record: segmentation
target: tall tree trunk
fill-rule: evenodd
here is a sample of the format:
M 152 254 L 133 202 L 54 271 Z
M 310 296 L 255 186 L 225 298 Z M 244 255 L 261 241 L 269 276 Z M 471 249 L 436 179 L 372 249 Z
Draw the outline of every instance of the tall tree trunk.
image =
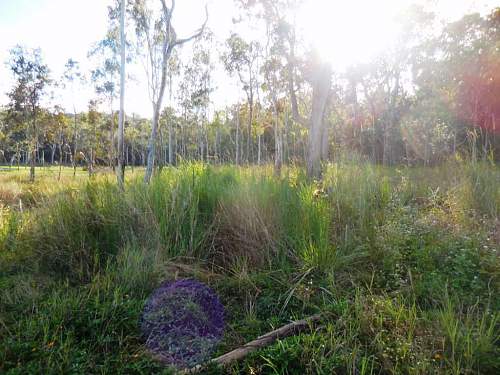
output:
M 322 136 L 321 153 L 321 159 L 324 163 L 328 160 L 329 146 L 329 129 L 327 125 L 328 124 L 323 124 L 323 129 L 322 127 L 323 132 Z
M 19 143 L 16 143 L 16 154 L 17 158 L 16 156 L 17 162 L 17 169 L 19 172 L 20 168 L 20 158 Z
M 132 172 L 134 171 L 135 161 L 135 157 L 134 144 L 133 140 L 131 140 L 131 166 Z
M 236 165 L 239 165 L 239 157 L 240 153 L 239 146 L 239 136 L 240 128 L 239 130 L 240 124 L 240 109 L 239 105 L 237 106 L 236 119 L 236 159 L 235 157 Z
M 206 159 L 207 163 L 210 163 L 210 155 L 209 140 L 208 123 L 208 119 L 207 119 L 205 124 L 205 128 L 204 132 L 205 136 L 206 152 Z
M 110 102 L 110 111 L 111 115 L 110 120 L 109 136 L 109 140 L 108 161 L 108 167 L 114 170 L 115 169 L 114 162 L 114 150 L 115 146 L 114 141 L 114 112 L 112 108 L 112 102 Z
M 249 103 L 249 112 L 247 128 L 247 136 L 248 134 L 246 149 L 246 160 L 248 164 L 251 162 L 251 147 L 252 133 L 253 111 L 253 91 L 254 90 L 250 89 Z M 250 83 L 251 85 L 251 80 Z
M 97 141 L 97 131 L 95 122 L 93 123 L 92 134 L 92 144 L 90 148 L 90 152 L 89 169 L 89 177 L 91 177 L 94 173 L 95 157 L 95 153 L 96 153 L 93 146 L 96 145 Z
M 134 171 L 135 161 L 134 143 L 134 139 L 133 136 L 130 140 L 131 149 L 132 155 L 132 159 L 131 166 L 132 172 Z M 135 116 L 133 113 L 132 118 L 132 125 L 134 128 L 135 124 Z
M 382 165 L 388 165 L 389 144 L 388 139 L 388 128 L 387 121 L 384 121 L 383 132 L 382 152 Z
M 118 130 L 118 162 L 117 179 L 119 187 L 123 190 L 124 186 L 124 174 L 125 170 L 124 159 L 124 126 L 125 116 L 124 109 L 125 87 L 125 69 L 126 59 L 125 54 L 126 54 L 125 31 L 125 8 L 126 0 L 121 0 L 120 25 L 121 56 L 120 75 L 120 108 Z
M 277 101 L 273 99 L 274 109 L 274 131 L 275 147 L 274 170 L 275 174 L 279 176 L 281 173 L 282 164 L 281 153 L 281 146 L 279 130 L 279 115 Z
M 73 170 L 73 177 L 77 176 L 76 175 L 77 163 L 78 142 L 77 123 L 77 115 L 75 107 L 73 107 L 74 123 L 74 152 L 72 160 L 74 172 Z
M 90 148 L 90 152 L 88 166 L 88 171 L 89 177 L 91 177 L 93 173 L 93 166 L 94 154 L 94 150 L 92 146 Z
M 163 131 L 162 126 L 160 123 L 159 125 L 158 131 L 159 135 L 159 147 L 158 145 L 159 151 L 157 152 L 158 160 L 158 167 L 160 172 L 162 171 L 164 164 L 164 148 Z
M 30 164 L 30 181 L 34 183 L 35 177 L 35 164 L 37 143 L 36 126 L 36 109 L 34 106 L 33 111 L 33 115 L 32 128 L 33 126 L 32 143 L 31 153 Z
M 55 164 L 54 163 L 56 148 L 57 148 L 57 144 L 56 143 L 52 143 L 51 148 L 51 165 Z
M 331 70 L 329 64 L 323 63 L 317 70 L 313 79 L 313 87 L 312 108 L 310 122 L 308 150 L 307 171 L 309 178 L 319 178 L 321 175 L 321 160 L 322 138 L 324 136 L 323 121 L 327 100 L 329 94 L 331 82 Z
M 172 127 L 173 127 L 172 121 L 170 121 L 168 125 L 168 161 L 169 165 L 173 165 L 173 131 Z
M 154 165 L 155 144 L 158 128 L 159 119 L 162 103 L 167 81 L 168 65 L 170 57 L 174 49 L 177 45 L 181 45 L 188 42 L 193 39 L 199 37 L 204 31 L 208 18 L 208 11 L 206 7 L 206 20 L 198 32 L 187 38 L 182 39 L 178 39 L 171 23 L 175 5 L 175 1 L 171 2 L 171 8 L 167 7 L 165 0 L 161 0 L 164 18 L 165 36 L 162 47 L 162 53 L 160 87 L 159 85 L 156 98 L 153 94 L 153 115 L 151 133 L 148 145 L 148 157 L 146 170 L 144 180 L 148 184 L 150 181 L 152 176 Z M 150 48 L 150 53 L 152 53 Z
M 219 140 L 219 128 L 217 127 L 215 131 L 215 135 L 214 150 L 214 160 L 215 164 L 218 164 L 219 162 L 219 144 L 218 146 Z
M 60 180 L 61 176 L 63 161 L 63 154 L 62 138 L 61 138 L 58 146 L 59 148 L 59 167 L 58 176 L 58 180 Z
M 258 165 L 261 165 L 261 134 L 258 134 L 258 150 L 257 161 Z
M 147 159 L 146 170 L 144 180 L 147 184 L 150 182 L 152 176 L 155 160 L 155 144 L 157 136 L 158 130 L 158 122 L 161 102 L 160 104 L 159 101 L 154 105 L 153 113 L 151 133 L 148 143 L 147 150 Z
M 158 130 L 158 126 L 161 108 L 166 85 L 168 63 L 172 50 L 168 48 L 164 53 L 162 65 L 161 77 L 161 81 L 158 93 L 158 96 L 156 101 L 153 100 L 153 114 L 151 132 L 147 148 L 147 164 L 144 179 L 145 183 L 149 183 L 152 177 L 155 160 L 155 144 L 157 136 Z

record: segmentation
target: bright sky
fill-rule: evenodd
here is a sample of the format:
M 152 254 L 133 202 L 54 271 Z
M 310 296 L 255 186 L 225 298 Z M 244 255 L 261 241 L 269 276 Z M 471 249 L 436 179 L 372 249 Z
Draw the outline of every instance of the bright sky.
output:
M 4 64 L 9 56 L 9 49 L 18 44 L 42 49 L 44 59 L 51 69 L 53 78 L 61 77 L 65 61 L 70 57 L 80 62 L 83 71 L 88 71 L 93 67 L 86 57 L 90 46 L 104 36 L 107 26 L 107 7 L 112 0 L 0 0 L 0 105 L 8 103 L 5 93 L 11 88 L 11 74 Z M 395 30 L 394 16 L 412 0 L 309 0 L 300 13 L 299 23 L 307 39 L 314 42 L 324 57 L 339 69 L 355 61 L 365 60 L 385 47 L 394 36 Z M 419 0 L 420 3 L 432 4 L 441 18 L 454 20 L 469 12 L 478 11 L 485 13 L 498 4 L 496 0 Z M 232 0 L 208 0 L 210 16 L 209 27 L 214 31 L 216 39 L 221 42 L 229 36 L 230 31 L 236 29 L 231 20 L 238 15 Z M 203 19 L 203 6 L 207 0 L 178 0 L 174 23 L 179 35 L 186 35 L 198 27 Z M 127 88 L 126 105 L 128 113 L 134 112 L 149 117 L 151 111 L 145 84 L 130 83 Z M 237 89 L 237 84 L 218 70 L 213 80 L 218 85 L 213 97 L 215 106 L 223 106 L 241 94 Z M 75 102 L 77 110 L 85 110 L 93 90 L 88 89 L 79 93 Z M 72 106 L 72 95 L 66 95 L 60 101 L 69 110 Z
M 331 61 L 334 67 L 341 69 L 350 63 L 367 60 L 371 57 L 390 45 L 398 31 L 397 16 L 410 5 L 417 3 L 424 6 L 437 14 L 438 18 L 449 21 L 459 19 L 465 14 L 474 12 L 487 13 L 496 6 L 498 6 L 498 1 L 492 0 L 309 0 L 304 7 L 300 23 L 304 28 L 306 39 L 313 41 L 323 58 Z
M 9 57 L 9 51 L 16 43 L 32 48 L 41 48 L 44 61 L 48 64 L 53 78 L 59 78 L 64 70 L 64 65 L 69 57 L 79 61 L 82 71 L 88 71 L 94 67 L 86 56 L 92 44 L 104 37 L 107 27 L 107 7 L 113 0 L 0 0 L 0 105 L 6 104 L 8 99 L 5 93 L 10 90 L 12 82 L 11 74 L 5 64 Z M 180 37 L 189 35 L 201 25 L 204 19 L 204 5 L 207 0 L 177 0 L 174 24 Z M 222 40 L 228 36 L 232 27 L 232 18 L 235 14 L 232 0 L 208 0 L 210 14 L 208 26 L 215 31 L 218 38 Z M 144 116 L 150 116 L 151 108 L 145 80 L 143 84 L 129 83 L 127 87 L 126 106 L 128 113 L 138 113 Z M 92 88 L 77 93 L 75 101 L 77 110 L 85 110 L 93 93 Z M 214 100 L 223 106 L 228 98 L 227 94 L 222 94 L 219 89 L 214 95 Z M 59 101 L 70 111 L 73 105 L 70 93 Z M 142 67 L 129 68 L 139 75 L 143 73 Z M 226 82 L 225 87 L 235 93 L 237 88 Z

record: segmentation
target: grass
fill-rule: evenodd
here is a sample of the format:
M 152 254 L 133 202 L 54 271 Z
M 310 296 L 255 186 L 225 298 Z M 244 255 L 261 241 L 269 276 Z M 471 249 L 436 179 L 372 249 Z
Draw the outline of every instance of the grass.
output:
M 300 168 L 285 168 L 277 178 L 270 167 L 242 167 L 185 164 L 177 168 L 164 168 L 148 187 L 142 183 L 141 170 L 129 171 L 124 194 L 117 189 L 114 176 L 102 173 L 89 180 L 85 171 L 64 170 L 58 183 L 58 168 L 37 170 L 37 182 L 28 184 L 26 170 L 1 171 L 0 179 L 0 372 L 10 374 L 67 373 L 144 374 L 173 372 L 158 365 L 145 352 L 136 324 L 146 299 L 162 280 L 192 276 L 211 285 L 218 293 L 227 310 L 227 333 L 217 352 L 221 354 L 295 318 L 321 312 L 323 319 L 319 328 L 277 342 L 227 369 L 209 368 L 205 373 L 302 374 L 428 374 L 492 374 L 500 372 L 500 281 L 499 242 L 500 170 L 494 165 L 456 161 L 433 168 L 386 168 L 365 164 L 345 162 L 328 166 L 322 182 L 308 182 Z

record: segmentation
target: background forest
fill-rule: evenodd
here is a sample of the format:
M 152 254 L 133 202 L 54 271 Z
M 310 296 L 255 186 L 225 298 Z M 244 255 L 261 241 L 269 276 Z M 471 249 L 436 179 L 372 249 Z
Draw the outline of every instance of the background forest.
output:
M 411 7 L 398 19 L 403 29 L 396 43 L 365 63 L 359 63 L 336 72 L 322 60 L 316 51 L 304 43 L 290 18 L 297 1 L 262 1 L 241 1 L 242 22 L 258 23 L 265 32 L 265 40 L 251 40 L 234 33 L 221 43 L 215 43 L 209 29 L 195 41 L 188 58 L 180 60 L 175 53 L 169 60 L 166 80 L 168 103 L 161 109 L 156 140 L 156 164 L 163 165 L 195 160 L 213 163 L 257 164 L 274 163 L 278 169 L 283 164 L 304 164 L 308 156 L 310 121 L 319 116 L 321 129 L 315 145 L 322 161 L 337 160 L 343 155 L 357 155 L 364 160 L 385 165 L 435 165 L 459 154 L 468 158 L 493 160 L 498 157 L 498 128 L 500 84 L 499 53 L 500 13 L 498 8 L 487 15 L 472 14 L 440 27 L 433 14 L 418 6 Z M 108 35 L 88 53 L 96 59 L 96 68 L 88 72 L 80 71 L 78 62 L 68 59 L 63 77 L 52 77 L 39 51 L 18 47 L 12 50 L 9 65 L 16 82 L 9 93 L 10 103 L 0 111 L 0 156 L 5 164 L 27 164 L 32 157 L 37 165 L 56 164 L 86 166 L 91 172 L 94 166 L 112 166 L 116 165 L 118 116 L 114 106 L 119 92 L 119 38 L 116 10 L 110 9 L 110 29 Z M 151 120 L 128 113 L 125 128 L 125 157 L 127 165 L 145 165 Z M 215 108 L 210 102 L 214 85 L 213 70 L 219 64 L 241 88 L 244 99 L 224 108 Z M 88 111 L 80 113 L 59 105 L 53 92 L 62 87 L 77 92 L 80 85 L 91 85 L 95 90 L 95 98 L 88 103 Z M 140 32 L 131 44 L 129 60 L 145 57 Z M 138 26 L 138 16 L 130 3 L 130 16 Z M 150 82 L 150 91 L 155 89 L 155 82 Z

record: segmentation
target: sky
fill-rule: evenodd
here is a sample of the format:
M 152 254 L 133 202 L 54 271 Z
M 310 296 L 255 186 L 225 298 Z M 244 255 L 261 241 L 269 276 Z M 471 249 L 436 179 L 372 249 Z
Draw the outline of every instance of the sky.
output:
M 113 0 L 0 0 L 0 106 L 9 102 L 6 94 L 12 86 L 12 76 L 5 63 L 9 58 L 9 50 L 17 44 L 32 48 L 41 48 L 44 61 L 50 68 L 52 78 L 57 79 L 63 74 L 65 62 L 70 58 L 80 62 L 82 71 L 89 71 L 95 66 L 87 57 L 88 52 L 93 44 L 104 37 L 107 29 L 107 8 Z M 177 0 L 174 25 L 180 38 L 193 32 L 203 23 L 205 0 Z M 143 116 L 149 116 L 151 112 L 147 86 L 142 76 L 144 69 L 139 66 L 128 68 L 141 83 L 131 81 L 127 87 L 126 103 L 127 113 L 137 113 Z M 208 25 L 220 39 L 227 37 L 233 25 L 232 19 L 236 14 L 232 0 L 208 0 L 210 16 Z M 59 99 L 65 108 L 71 111 L 74 101 L 77 111 L 84 110 L 93 93 L 91 87 L 79 91 L 74 95 L 68 94 Z M 223 106 L 230 96 L 238 95 L 237 87 L 225 81 L 225 91 L 231 91 L 232 95 L 227 95 L 218 90 L 214 94 L 214 101 Z
M 10 49 L 17 44 L 32 48 L 41 48 L 44 60 L 48 65 L 54 78 L 61 77 L 67 58 L 79 61 L 83 71 L 89 71 L 94 65 L 86 58 L 91 45 L 104 36 L 107 28 L 107 7 L 113 0 L 0 0 L 0 106 L 8 103 L 6 93 L 11 87 L 12 77 L 5 63 L 8 59 Z M 395 30 L 394 17 L 402 8 L 415 1 L 406 0 L 309 0 L 300 10 L 298 23 L 306 38 L 320 50 L 323 57 L 331 61 L 334 68 L 341 69 L 351 63 L 365 60 L 382 49 L 394 38 Z M 187 35 L 201 25 L 204 15 L 204 4 L 208 1 L 209 13 L 209 27 L 214 32 L 216 40 L 221 43 L 229 36 L 231 31 L 241 27 L 232 23 L 239 13 L 232 0 L 178 0 L 173 24 L 180 36 Z M 484 14 L 499 4 L 494 0 L 417 0 L 433 8 L 440 17 L 447 20 L 455 20 L 467 13 L 478 11 Z M 143 70 L 137 67 L 130 67 L 139 82 L 130 82 L 127 87 L 126 102 L 126 111 L 150 117 L 151 111 L 145 80 L 141 76 Z M 216 88 L 212 98 L 214 107 L 223 107 L 241 96 L 237 81 L 225 75 L 220 66 L 213 75 Z M 74 95 L 66 94 L 59 97 L 60 103 L 69 110 L 75 105 L 78 111 L 86 109 L 88 101 L 93 95 L 92 88 L 80 90 Z M 242 30 L 250 35 L 252 30 Z

